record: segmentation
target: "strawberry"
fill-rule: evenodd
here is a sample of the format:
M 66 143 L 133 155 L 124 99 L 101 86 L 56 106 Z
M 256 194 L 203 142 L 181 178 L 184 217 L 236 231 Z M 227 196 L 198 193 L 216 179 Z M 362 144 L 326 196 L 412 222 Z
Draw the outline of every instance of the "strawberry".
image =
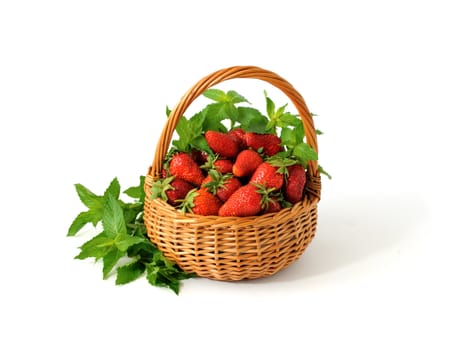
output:
M 251 132 L 246 132 L 245 137 L 246 145 L 251 148 L 257 151 L 260 149 L 263 149 L 263 153 L 268 156 L 272 156 L 281 151 L 282 150 L 281 143 L 281 139 L 277 135 L 271 134 L 259 134 Z
M 187 210 L 195 214 L 202 215 L 217 215 L 222 203 L 219 198 L 203 188 L 199 189 L 193 189 L 186 195 L 185 199 L 182 204 L 181 209 L 185 214 Z
M 231 160 L 227 159 L 219 159 L 219 155 L 208 155 L 208 156 L 205 163 L 199 167 L 207 171 L 214 170 L 216 170 L 223 174 L 229 173 L 233 172 L 232 171 L 233 162 Z
M 167 168 L 163 168 L 161 173 L 161 177 L 164 178 L 170 177 L 169 170 Z
M 247 148 L 246 142 L 245 139 L 245 132 L 243 129 L 237 128 L 236 129 L 230 130 L 228 133 L 228 135 L 232 137 L 238 144 L 240 149 L 242 150 Z
M 251 149 L 247 149 L 240 152 L 237 157 L 235 162 L 232 168 L 232 172 L 235 176 L 240 177 L 248 176 L 253 174 L 256 169 L 263 161 L 262 157 L 255 151 Z
M 206 140 L 210 148 L 216 153 L 223 157 L 228 158 L 235 158 L 239 151 L 239 145 L 232 137 L 225 133 L 221 132 L 210 130 L 205 133 Z
M 210 192 L 217 196 L 224 203 L 238 188 L 242 186 L 241 182 L 238 178 L 234 177 L 230 174 L 222 174 L 215 170 L 211 170 L 208 175 L 204 180 L 202 186 L 203 188 L 207 188 Z
M 299 164 L 295 164 L 287 167 L 288 174 L 283 191 L 286 200 L 292 204 L 294 204 L 301 201 L 302 196 L 304 188 L 306 181 L 306 174 L 304 168 Z
M 263 210 L 263 214 L 268 213 L 274 213 L 280 211 L 282 208 L 281 204 L 278 200 L 274 198 L 270 198 L 267 205 L 267 208 Z
M 192 149 L 194 150 L 191 150 L 191 155 L 192 157 L 198 165 L 202 165 L 206 163 L 208 159 L 208 154 L 207 152 L 196 149 Z
M 219 159 L 214 162 L 214 168 L 223 174 L 232 173 L 233 163 L 231 160 L 227 159 Z
M 232 194 L 229 198 L 220 208 L 218 214 L 220 216 L 236 216 L 240 217 L 256 215 L 261 211 L 261 205 L 262 195 L 258 191 L 256 187 L 252 184 L 248 184 L 241 187 Z
M 172 205 L 175 206 L 177 205 L 179 200 L 184 199 L 187 194 L 190 190 L 194 188 L 191 184 L 182 179 L 172 176 L 153 182 L 151 193 L 152 191 L 151 199 L 160 198 Z
M 284 178 L 283 174 L 279 173 L 278 170 L 279 168 L 273 166 L 267 162 L 262 162 L 257 168 L 250 179 L 250 183 L 260 184 L 270 189 L 277 190 L 283 186 L 284 182 Z
M 204 178 L 203 172 L 198 165 L 188 153 L 181 152 L 174 155 L 173 156 L 170 161 L 169 168 L 170 174 L 177 177 L 182 179 L 196 186 L 200 186 Z

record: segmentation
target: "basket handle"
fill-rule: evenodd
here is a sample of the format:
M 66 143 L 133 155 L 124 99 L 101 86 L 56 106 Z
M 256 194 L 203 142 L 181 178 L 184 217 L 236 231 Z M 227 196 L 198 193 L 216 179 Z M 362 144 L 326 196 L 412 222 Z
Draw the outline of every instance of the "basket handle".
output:
M 203 78 L 190 89 L 185 94 L 175 108 L 171 111 L 163 130 L 156 148 L 153 163 L 148 174 L 155 178 L 160 177 L 165 157 L 168 151 L 173 134 L 178 122 L 192 102 L 206 90 L 217 84 L 230 79 L 239 78 L 252 78 L 261 80 L 269 83 L 280 90 L 287 95 L 296 108 L 301 118 L 305 131 L 307 143 L 318 153 L 317 137 L 316 132 L 311 115 L 302 96 L 298 93 L 292 85 L 280 76 L 270 71 L 254 66 L 234 66 L 232 67 L 219 70 Z M 308 161 L 308 174 L 314 177 L 318 175 L 318 165 L 316 160 Z

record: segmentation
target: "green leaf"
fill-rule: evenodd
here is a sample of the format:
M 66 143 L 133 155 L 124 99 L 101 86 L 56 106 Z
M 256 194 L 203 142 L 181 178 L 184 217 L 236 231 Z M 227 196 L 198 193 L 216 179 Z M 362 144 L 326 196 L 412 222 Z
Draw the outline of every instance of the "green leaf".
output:
M 127 251 L 130 247 L 136 244 L 142 243 L 145 239 L 141 237 L 130 236 L 129 234 L 121 234 L 123 235 L 118 235 L 116 239 L 115 240 L 116 247 L 122 252 L 123 252 Z
M 197 146 L 193 144 L 193 140 L 198 138 L 202 135 L 203 129 L 203 125 L 205 117 L 204 113 L 200 112 L 193 116 L 189 119 L 182 117 L 179 121 L 176 127 L 176 131 L 179 137 L 178 140 L 173 141 L 173 145 L 178 149 L 176 150 L 187 152 L 192 148 Z
M 213 103 L 206 106 L 203 111 L 205 117 L 203 125 L 203 131 L 211 130 L 224 132 L 228 131 L 222 123 L 223 120 L 234 118 L 235 113 L 232 117 L 229 113 L 231 109 L 235 108 L 234 106 L 230 107 L 227 103 L 223 103 L 219 102 L 217 103 Z
M 180 280 L 195 277 L 195 274 L 189 274 L 184 272 L 176 265 L 163 256 L 162 251 L 155 251 L 152 262 L 146 265 L 146 269 L 147 279 L 150 284 L 156 286 L 167 287 L 174 291 L 177 295 L 179 292 L 180 284 Z
M 112 247 L 110 251 L 103 257 L 103 278 L 105 279 L 107 278 L 109 274 L 117 263 L 125 254 L 125 253 L 119 250 L 115 247 Z
M 237 108 L 238 112 L 238 116 L 237 121 L 239 122 L 240 126 L 243 130 L 247 132 L 264 133 L 268 122 L 268 119 L 258 110 L 254 108 L 250 107 L 241 107 L 243 106 Z
M 280 136 L 282 145 L 288 146 L 291 149 L 293 149 L 298 142 L 296 134 L 292 129 L 288 128 L 282 128 L 281 131 Z
M 278 124 L 279 127 L 287 127 L 291 126 L 295 127 L 301 124 L 302 124 L 301 119 L 296 115 L 289 113 L 285 113 L 280 116 Z
M 212 88 L 203 92 L 203 96 L 204 96 L 207 98 L 217 102 L 222 102 L 226 100 L 227 98 L 227 97 L 226 93 L 221 90 Z
M 85 243 L 80 247 L 81 252 L 74 259 L 85 259 L 91 257 L 95 258 L 96 260 L 104 257 L 110 251 L 114 244 L 114 240 L 106 235 L 105 232 L 102 232 Z
M 89 208 L 89 209 L 98 208 L 102 207 L 102 197 L 95 194 L 81 184 L 76 184 L 75 187 L 78 195 L 83 204 Z
M 189 125 L 187 118 L 183 117 L 181 117 L 176 127 L 176 131 L 179 138 L 178 140 L 173 141 L 173 145 L 179 149 L 177 150 L 184 151 L 188 151 L 188 147 L 191 133 Z
M 93 223 L 93 221 L 96 221 L 96 217 L 94 217 L 92 211 L 88 211 L 84 212 L 81 212 L 74 220 L 69 228 L 67 235 L 68 236 L 73 236 L 77 234 L 85 225 L 89 223 Z
M 105 191 L 104 194 L 104 198 L 105 198 L 107 194 L 111 194 L 113 198 L 118 199 L 120 194 L 120 185 L 117 178 L 115 177 L 111 182 L 109 186 Z
M 172 278 L 170 273 L 164 269 L 160 267 L 153 264 L 148 264 L 146 268 L 146 276 L 149 283 L 154 286 L 167 287 L 174 291 L 177 294 L 179 294 L 180 286 L 179 280 Z
M 327 177 L 330 181 L 332 178 L 332 177 L 328 172 L 324 170 L 324 168 L 319 165 L 318 166 L 319 172 L 324 175 L 327 176 Z
M 116 199 L 108 192 L 105 199 L 105 204 L 102 222 L 104 230 L 107 236 L 114 237 L 120 235 L 126 235 L 127 231 L 125 223 L 123 211 L 117 199 Z
M 129 283 L 137 279 L 143 274 L 146 269 L 146 267 L 143 263 L 138 260 L 128 264 L 118 267 L 117 272 L 116 285 L 121 285 Z
M 138 186 L 130 187 L 123 192 L 128 195 L 130 197 L 135 199 L 139 199 L 137 200 L 142 203 L 144 202 L 145 194 L 144 190 L 145 176 L 140 176 L 140 183 Z
M 293 154 L 299 159 L 303 161 L 313 160 L 317 160 L 318 159 L 318 155 L 317 154 L 308 144 L 304 143 L 300 143 L 295 146 L 293 150 Z
M 227 98 L 227 101 L 233 103 L 231 104 L 235 104 L 244 102 L 248 102 L 248 100 L 244 97 L 236 92 L 236 91 L 231 90 L 226 93 Z
M 264 93 L 266 101 L 266 108 L 267 114 L 270 119 L 272 119 L 275 114 L 275 105 L 273 101 L 269 98 L 266 91 L 264 91 Z
M 191 140 L 191 145 L 200 150 L 210 153 L 212 153 L 212 151 L 209 146 L 204 136 L 200 135 L 201 136 L 196 137 Z

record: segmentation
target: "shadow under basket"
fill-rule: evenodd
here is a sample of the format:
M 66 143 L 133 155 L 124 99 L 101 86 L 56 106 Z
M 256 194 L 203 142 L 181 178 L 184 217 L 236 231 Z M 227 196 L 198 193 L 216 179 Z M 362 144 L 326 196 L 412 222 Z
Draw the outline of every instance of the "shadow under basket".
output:
M 300 257 L 314 237 L 317 225 L 317 204 L 320 200 L 321 184 L 317 161 L 308 161 L 307 178 L 302 201 L 289 208 L 284 209 L 279 212 L 247 217 L 226 217 L 185 214 L 160 199 L 149 199 L 153 182 L 161 178 L 163 163 L 175 129 L 178 122 L 190 104 L 207 89 L 223 81 L 236 78 L 252 78 L 265 81 L 278 88 L 287 95 L 296 108 L 304 125 L 307 143 L 318 152 L 316 132 L 311 115 L 301 95 L 285 80 L 273 72 L 252 66 L 236 66 L 217 71 L 203 78 L 184 95 L 179 103 L 171 112 L 157 145 L 153 163 L 145 180 L 145 193 L 144 220 L 149 238 L 167 258 L 174 262 L 186 272 L 192 272 L 201 277 L 217 280 L 234 281 L 245 279 L 254 279 L 272 275 L 288 266 Z

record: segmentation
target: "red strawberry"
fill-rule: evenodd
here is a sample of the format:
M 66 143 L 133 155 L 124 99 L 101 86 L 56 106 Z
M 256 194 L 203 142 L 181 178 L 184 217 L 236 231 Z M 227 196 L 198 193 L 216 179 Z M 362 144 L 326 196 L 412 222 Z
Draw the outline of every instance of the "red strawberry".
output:
M 284 182 L 284 178 L 283 174 L 279 173 L 277 168 L 266 162 L 259 165 L 253 174 L 250 180 L 250 183 L 260 184 L 264 186 L 269 189 L 277 190 L 281 188 Z
M 206 140 L 210 148 L 216 153 L 223 157 L 228 158 L 234 158 L 239 151 L 239 147 L 237 142 L 230 136 L 228 134 L 216 131 L 209 130 L 205 134 Z
M 188 192 L 192 189 L 193 189 L 193 185 L 192 185 L 184 180 L 179 178 L 175 178 L 170 184 L 173 188 L 166 191 L 166 194 L 168 198 L 168 203 L 173 204 L 171 205 L 176 206 L 178 204 L 178 200 L 184 199 Z
M 302 196 L 304 188 L 306 181 L 306 174 L 304 168 L 300 164 L 297 164 L 287 167 L 288 172 L 288 176 L 284 188 L 284 195 L 286 200 L 292 204 L 294 204 L 301 201 Z
M 171 160 L 169 166 L 170 174 L 177 177 L 182 179 L 196 186 L 200 186 L 204 178 L 202 171 L 198 165 L 188 153 L 181 152 L 174 155 Z
M 261 205 L 262 195 L 258 193 L 257 187 L 252 184 L 248 184 L 241 187 L 232 194 L 229 198 L 220 208 L 218 214 L 220 216 L 236 216 L 240 217 L 256 215 L 261 211 Z
M 245 135 L 245 139 L 247 146 L 257 151 L 260 149 L 263 149 L 263 153 L 268 156 L 272 156 L 281 151 L 282 150 L 281 143 L 281 139 L 277 135 L 271 134 L 259 134 L 251 132 L 247 132 Z
M 232 172 L 235 176 L 240 177 L 248 176 L 253 174 L 256 169 L 263 161 L 262 157 L 255 151 L 250 149 L 248 149 L 240 152 L 237 157 L 235 162 L 232 168 Z
M 170 177 L 170 175 L 168 169 L 164 168 L 162 170 L 161 177 L 164 178 Z
M 228 200 L 232 194 L 242 186 L 242 184 L 239 179 L 235 177 L 231 177 L 231 178 L 225 181 L 224 187 L 220 187 L 217 191 L 217 194 L 218 198 L 224 202 Z
M 228 136 L 229 135 L 238 143 L 239 147 L 239 149 L 246 149 L 247 147 L 245 139 L 245 132 L 243 129 L 237 128 L 228 132 Z
M 207 152 L 196 149 L 194 149 L 191 151 L 191 155 L 192 157 L 198 165 L 202 165 L 206 163 L 208 159 L 208 154 Z
M 201 189 L 194 189 L 189 192 L 185 198 L 184 202 L 181 208 L 183 212 L 189 211 L 195 214 L 202 215 L 218 215 L 219 208 L 221 207 L 222 203 L 219 198 L 214 195 L 205 189 L 203 188 Z
M 224 175 L 215 170 L 211 170 L 208 175 L 204 180 L 202 186 L 218 197 L 221 201 L 225 202 L 236 190 L 242 186 L 242 185 L 239 179 L 228 174 Z
M 267 207 L 268 208 L 264 209 L 263 213 L 274 213 L 280 211 L 282 208 L 281 204 L 278 200 L 274 198 L 270 198 L 268 202 Z
M 219 159 L 214 162 L 214 166 L 216 170 L 223 174 L 230 173 L 232 173 L 233 163 L 231 160 L 227 159 Z
M 153 182 L 151 193 L 152 191 L 151 199 L 160 198 L 172 205 L 175 206 L 178 204 L 178 200 L 184 199 L 188 192 L 193 189 L 193 185 L 179 178 L 171 177 L 166 178 Z

